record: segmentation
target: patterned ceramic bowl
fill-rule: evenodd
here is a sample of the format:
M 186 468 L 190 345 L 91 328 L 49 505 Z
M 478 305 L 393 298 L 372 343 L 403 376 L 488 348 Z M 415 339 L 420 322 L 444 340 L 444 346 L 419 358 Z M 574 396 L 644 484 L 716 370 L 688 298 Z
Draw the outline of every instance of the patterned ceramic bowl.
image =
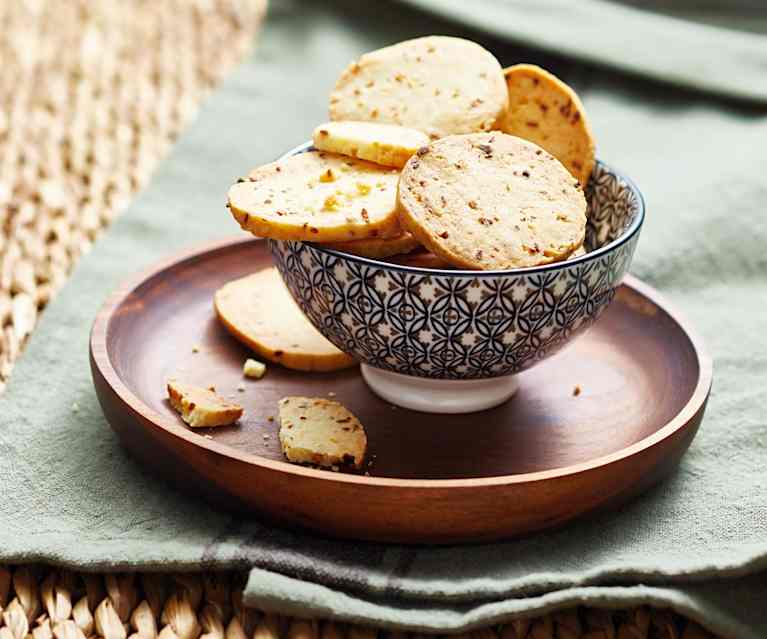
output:
M 502 271 L 438 270 L 398 265 L 360 257 L 302 242 L 269 241 L 274 260 L 293 297 L 313 324 L 338 347 L 360 359 L 364 378 L 376 393 L 395 404 L 430 412 L 466 412 L 490 407 L 508 399 L 516 389 L 515 374 L 553 355 L 594 323 L 614 297 L 615 291 L 631 262 L 645 214 L 642 195 L 632 182 L 598 161 L 586 192 L 590 212 L 585 242 L 589 252 L 583 256 L 545 266 Z M 290 154 L 312 148 L 305 144 Z

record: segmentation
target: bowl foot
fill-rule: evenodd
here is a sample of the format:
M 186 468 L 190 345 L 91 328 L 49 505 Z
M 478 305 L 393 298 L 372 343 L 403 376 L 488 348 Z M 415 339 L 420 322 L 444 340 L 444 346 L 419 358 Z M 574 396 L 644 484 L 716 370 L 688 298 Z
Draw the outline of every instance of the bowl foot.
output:
M 401 374 L 361 364 L 362 375 L 371 390 L 380 397 L 400 407 L 431 413 L 465 413 L 479 411 L 491 408 L 504 402 L 514 395 L 518 387 L 517 377 L 513 375 L 488 379 L 466 380 L 446 380 L 425 378 Z

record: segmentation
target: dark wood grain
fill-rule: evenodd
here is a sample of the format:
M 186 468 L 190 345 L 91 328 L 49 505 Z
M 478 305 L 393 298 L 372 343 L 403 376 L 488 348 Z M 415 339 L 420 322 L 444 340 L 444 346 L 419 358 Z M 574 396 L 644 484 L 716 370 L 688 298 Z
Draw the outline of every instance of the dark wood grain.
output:
M 105 305 L 94 324 L 91 341 L 91 361 L 95 386 L 107 419 L 130 451 L 152 468 L 188 490 L 224 507 L 255 510 L 282 522 L 347 537 L 422 543 L 478 542 L 555 526 L 595 508 L 617 503 L 652 484 L 671 471 L 689 445 L 701 420 L 711 383 L 711 362 L 690 330 L 647 285 L 628 277 L 613 303 L 593 329 L 560 354 L 521 375 L 518 395 L 501 407 L 468 415 L 432 415 L 393 407 L 369 392 L 356 369 L 327 374 L 295 372 L 272 364 L 262 381 L 243 380 L 241 366 L 249 352 L 219 327 L 212 309 L 212 292 L 227 281 L 272 264 L 264 242 L 250 239 L 221 243 L 175 258 L 121 288 Z M 275 419 L 278 399 L 291 394 L 326 396 L 332 392 L 365 424 L 374 461 L 369 476 L 343 474 L 292 465 L 282 461 Z M 245 418 L 234 427 L 193 431 L 185 427 L 165 400 L 165 381 L 171 376 L 216 388 L 246 406 Z

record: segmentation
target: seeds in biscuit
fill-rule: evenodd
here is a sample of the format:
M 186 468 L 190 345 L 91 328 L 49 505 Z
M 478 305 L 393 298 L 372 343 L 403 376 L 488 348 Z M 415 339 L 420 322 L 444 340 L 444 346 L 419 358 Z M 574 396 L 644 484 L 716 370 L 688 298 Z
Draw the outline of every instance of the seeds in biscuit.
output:
M 362 55 L 341 74 L 331 95 L 329 109 L 331 121 L 346 120 L 380 122 L 400 125 L 424 132 L 431 138 L 492 129 L 506 109 L 508 96 L 500 65 L 493 55 L 478 44 L 463 39 L 443 36 L 429 36 L 406 41 Z
M 279 412 L 280 424 L 279 437 L 283 452 L 289 461 L 297 463 L 308 463 L 329 467 L 345 464 L 358 468 L 362 467 L 367 445 L 367 438 L 364 428 L 357 418 L 339 402 L 322 398 L 296 397 L 286 397 L 279 401 Z
M 504 70 L 508 90 L 509 107 L 499 126 L 502 131 L 532 141 L 553 155 L 585 186 L 588 182 L 595 163 L 595 142 L 584 108 L 575 91 L 552 74 L 537 66 L 528 64 L 519 64 Z
M 286 289 L 276 269 L 272 267 L 226 284 L 215 293 L 214 306 L 218 317 L 226 329 L 236 338 L 264 358 L 292 369 L 307 371 L 332 371 L 350 367 L 357 363 L 354 359 L 334 346 L 307 320 Z
M 325 247 L 355 255 L 377 259 L 409 253 L 421 245 L 410 233 L 403 232 L 400 236 L 389 238 L 375 238 L 358 240 L 347 242 L 327 243 L 321 244 Z
M 509 269 L 539 265 L 567 258 L 584 241 L 586 201 L 581 187 L 560 162 L 533 143 L 498 132 L 491 132 L 448 137 L 434 142 L 407 163 L 401 175 L 398 197 L 401 224 L 429 250 L 455 266 L 473 269 Z
M 399 234 L 396 211 L 396 188 L 399 171 L 342 155 L 318 151 L 304 152 L 258 168 L 251 172 L 248 178 L 233 185 L 229 190 L 228 205 L 233 215 L 243 228 L 259 236 L 282 240 L 343 241 L 375 237 L 386 237 Z
M 420 131 L 395 125 L 353 121 L 327 122 L 316 128 L 313 134 L 313 144 L 316 149 L 336 153 L 369 161 L 381 165 L 389 166 L 401 169 L 409 158 L 421 147 L 428 143 L 428 137 Z
M 175 410 L 180 414 L 182 419 L 192 428 L 221 426 L 234 424 L 243 414 L 244 410 L 240 405 L 227 401 L 212 390 L 176 381 L 171 379 L 167 384 L 167 390 L 170 403 Z

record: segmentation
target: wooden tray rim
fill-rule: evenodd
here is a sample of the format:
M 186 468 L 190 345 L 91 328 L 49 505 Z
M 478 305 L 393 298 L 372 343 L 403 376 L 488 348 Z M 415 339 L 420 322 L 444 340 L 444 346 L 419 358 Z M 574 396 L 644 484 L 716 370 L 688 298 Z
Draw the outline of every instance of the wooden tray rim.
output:
M 230 250 L 243 244 L 265 242 L 262 238 L 236 236 L 204 243 L 182 251 L 153 264 L 127 279 L 104 302 L 93 323 L 89 342 L 91 361 L 118 397 L 129 409 L 142 416 L 155 427 L 215 454 L 266 469 L 310 479 L 385 488 L 392 487 L 427 489 L 469 489 L 546 481 L 587 472 L 613 464 L 651 448 L 685 427 L 705 403 L 710 392 L 713 375 L 713 364 L 701 338 L 686 319 L 656 289 L 627 273 L 621 283 L 640 294 L 662 309 L 678 324 L 689 340 L 697 359 L 699 370 L 697 384 L 688 401 L 670 422 L 654 433 L 620 450 L 588 461 L 543 471 L 478 478 L 440 479 L 403 479 L 335 473 L 241 452 L 229 446 L 203 437 L 148 406 L 125 385 L 112 364 L 107 348 L 107 334 L 113 314 L 132 292 L 167 269 L 196 261 L 218 252 Z

